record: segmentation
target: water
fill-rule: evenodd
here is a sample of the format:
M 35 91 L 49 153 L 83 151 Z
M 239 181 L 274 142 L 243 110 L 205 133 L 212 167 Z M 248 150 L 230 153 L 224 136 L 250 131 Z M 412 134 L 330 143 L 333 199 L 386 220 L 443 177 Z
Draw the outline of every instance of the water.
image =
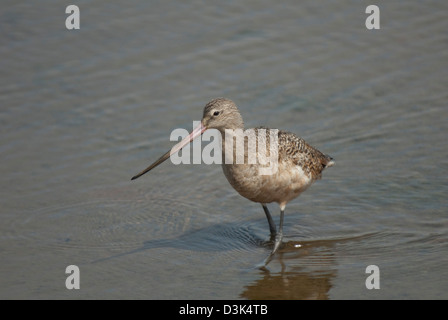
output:
M 65 6 L 55 1 L 24 2 L 6 1 L 0 15 L 0 71 L 0 146 L 1 154 L 0 299 L 446 299 L 448 270 L 447 160 L 448 44 L 445 1 L 393 1 L 378 4 L 381 10 L 381 29 L 369 31 L 365 27 L 367 1 L 286 1 L 278 3 L 254 1 L 242 3 L 160 2 L 77 1 L 81 12 L 81 30 L 69 31 L 65 28 Z M 238 103 L 247 127 L 262 125 L 293 131 L 336 159 L 336 165 L 324 172 L 323 179 L 286 207 L 284 246 L 264 271 L 256 267 L 271 251 L 268 226 L 261 206 L 243 199 L 229 186 L 218 165 L 193 165 L 175 166 L 168 162 L 135 182 L 129 179 L 174 145 L 168 138 L 174 128 L 192 129 L 192 121 L 200 119 L 205 102 L 222 95 Z M 65 268 L 74 264 L 80 268 L 81 290 L 67 290 Z M 377 265 L 380 271 L 380 290 L 366 290 L 366 266 Z M 277 221 L 279 209 L 274 203 L 269 207 Z

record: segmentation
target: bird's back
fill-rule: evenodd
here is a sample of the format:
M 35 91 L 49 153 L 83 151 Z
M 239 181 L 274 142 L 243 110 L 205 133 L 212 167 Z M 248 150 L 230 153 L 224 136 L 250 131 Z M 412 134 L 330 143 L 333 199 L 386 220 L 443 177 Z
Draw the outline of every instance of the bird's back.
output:
M 327 167 L 331 167 L 334 163 L 333 159 L 307 143 L 306 141 L 295 134 L 287 131 L 280 130 L 278 134 L 278 146 L 279 162 L 290 162 L 295 165 L 300 167 L 311 179 L 316 180 L 321 178 L 322 171 Z

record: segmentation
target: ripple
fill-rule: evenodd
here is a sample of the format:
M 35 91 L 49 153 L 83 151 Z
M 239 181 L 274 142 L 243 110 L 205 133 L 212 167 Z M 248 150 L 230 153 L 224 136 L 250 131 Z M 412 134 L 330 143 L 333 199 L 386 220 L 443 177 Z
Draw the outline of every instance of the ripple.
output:
M 189 228 L 193 215 L 200 213 L 201 209 L 194 204 L 181 201 L 173 202 L 170 197 L 157 197 L 150 200 L 146 199 L 138 200 L 114 200 L 106 199 L 87 201 L 47 207 L 25 213 L 23 219 L 18 218 L 11 222 L 10 231 L 3 235 L 13 240 L 19 240 L 30 241 L 37 245 L 42 245 L 47 247 L 104 249 L 119 248 L 136 248 L 149 238 L 158 238 L 162 235 L 182 233 Z

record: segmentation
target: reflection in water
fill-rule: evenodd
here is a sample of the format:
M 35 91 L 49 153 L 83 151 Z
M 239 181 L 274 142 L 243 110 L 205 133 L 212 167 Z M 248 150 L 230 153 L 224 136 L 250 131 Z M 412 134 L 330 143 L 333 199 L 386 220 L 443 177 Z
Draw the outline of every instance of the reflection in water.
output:
M 248 285 L 245 290 L 240 296 L 252 300 L 271 300 L 276 299 L 287 300 L 324 300 L 328 299 L 328 292 L 331 287 L 331 279 L 334 278 L 336 271 L 334 270 L 328 273 L 309 273 L 298 270 L 288 271 L 283 270 L 275 275 L 268 272 L 263 275 L 261 279 L 257 280 L 255 284 Z
M 334 252 L 336 244 L 352 241 L 358 241 L 372 235 L 373 234 L 341 239 L 311 241 L 303 242 L 291 241 L 284 244 L 284 246 L 274 258 L 271 263 L 275 264 L 276 262 L 280 264 L 280 271 L 276 272 L 272 272 L 267 268 L 262 268 L 260 272 L 260 278 L 252 284 L 246 286 L 244 291 L 240 295 L 241 298 L 256 300 L 270 300 L 274 299 L 289 300 L 322 300 L 329 299 L 328 293 L 332 285 L 332 280 L 336 277 L 337 269 Z
M 328 299 L 328 293 L 331 287 L 331 281 L 336 275 L 335 261 L 330 249 L 336 241 L 320 241 L 302 242 L 300 243 L 291 241 L 286 243 L 279 253 L 272 259 L 270 269 L 275 263 L 280 263 L 280 271 L 276 272 L 272 272 L 267 268 L 263 268 L 260 272 L 260 279 L 247 286 L 240 296 L 242 298 L 257 300 L 264 299 L 280 299 L 284 300 L 288 299 L 293 300 L 298 299 L 303 300 Z

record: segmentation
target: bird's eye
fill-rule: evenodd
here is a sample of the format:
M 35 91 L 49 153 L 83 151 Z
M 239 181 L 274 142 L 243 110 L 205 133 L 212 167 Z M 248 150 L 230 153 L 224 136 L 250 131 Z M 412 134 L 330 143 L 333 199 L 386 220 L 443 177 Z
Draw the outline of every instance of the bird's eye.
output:
M 213 114 L 215 116 L 217 116 L 221 113 L 219 111 L 215 111 Z

